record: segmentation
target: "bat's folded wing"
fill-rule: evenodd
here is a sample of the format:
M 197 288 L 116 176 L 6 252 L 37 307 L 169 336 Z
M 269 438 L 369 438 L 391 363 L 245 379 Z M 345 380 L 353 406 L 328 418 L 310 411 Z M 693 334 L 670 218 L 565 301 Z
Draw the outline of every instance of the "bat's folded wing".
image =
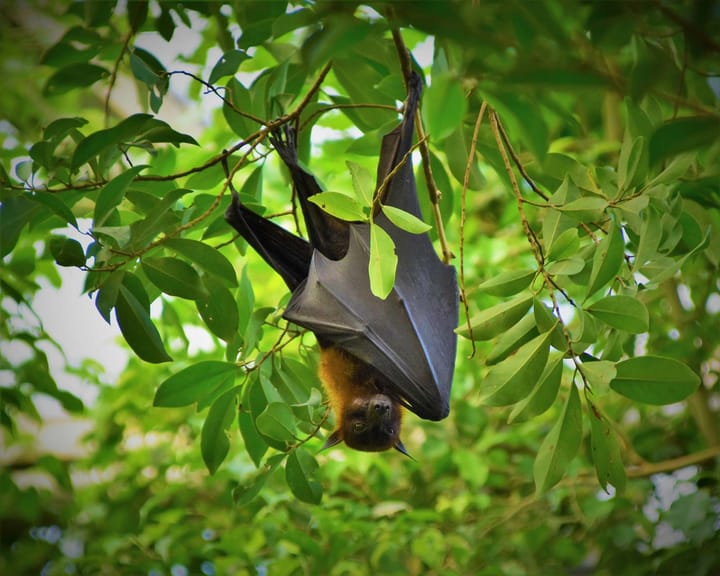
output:
M 437 421 L 447 416 L 456 349 L 457 291 L 454 268 L 440 263 L 427 236 L 415 236 L 399 231 L 399 235 L 393 234 L 400 256 L 394 289 L 385 301 L 375 297 L 370 290 L 368 272 L 369 250 L 369 227 L 364 224 L 353 224 L 351 230 L 347 255 L 340 260 L 329 260 L 316 251 L 313 255 L 307 280 L 296 289 L 284 315 L 289 320 L 314 332 L 323 345 L 337 345 L 378 370 L 385 378 L 392 393 L 421 418 Z

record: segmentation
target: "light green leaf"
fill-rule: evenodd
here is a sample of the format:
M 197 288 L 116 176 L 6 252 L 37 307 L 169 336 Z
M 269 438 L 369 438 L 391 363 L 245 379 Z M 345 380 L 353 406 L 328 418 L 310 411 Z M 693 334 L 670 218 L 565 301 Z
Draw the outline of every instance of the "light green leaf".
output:
M 530 284 L 535 275 L 535 271 L 530 269 L 522 269 L 518 270 L 508 270 L 484 281 L 477 288 L 478 291 L 497 296 L 511 296 L 527 288 Z
M 630 188 L 638 184 L 644 180 L 648 169 L 648 156 L 645 138 L 641 136 L 632 139 L 628 133 L 623 142 L 618 162 L 618 188 L 621 192 Z
M 370 206 L 372 204 L 374 192 L 374 182 L 372 174 L 364 166 L 352 161 L 346 161 L 346 164 L 351 174 L 353 187 L 356 198 L 366 206 Z
M 564 475 L 570 462 L 574 459 L 582 440 L 582 421 L 581 406 L 578 392 L 575 386 L 571 385 L 566 404 L 561 415 L 543 441 L 540 447 L 534 463 L 533 472 L 537 495 L 543 494 L 558 482 Z
M 427 90 L 422 101 L 422 117 L 425 128 L 434 142 L 438 142 L 448 136 L 459 127 L 465 115 L 467 104 L 462 88 L 456 79 L 446 74 L 434 76 L 431 86 Z
M 342 220 L 354 222 L 361 221 L 366 221 L 368 217 L 362 205 L 352 197 L 338 192 L 322 192 L 313 195 L 309 198 L 310 202 L 314 203 L 328 213 Z
M 636 401 L 654 405 L 664 405 L 682 401 L 696 391 L 700 384 L 700 377 L 685 364 L 675 359 L 657 356 L 644 356 L 621 361 L 616 364 L 617 375 L 610 383 L 610 387 L 616 392 Z
M 615 362 L 603 360 L 597 361 L 582 362 L 582 372 L 589 382 L 592 388 L 593 395 L 597 397 L 605 395 L 609 389 L 610 383 L 616 376 L 617 372 Z
M 585 196 L 558 207 L 561 212 L 580 222 L 594 222 L 602 219 L 604 212 L 608 205 L 607 199 L 596 196 Z
M 371 223 L 370 230 L 370 248 L 369 273 L 371 292 L 379 298 L 384 299 L 389 295 L 393 288 L 398 259 L 395 249 L 395 245 L 392 239 L 383 228 L 377 225 Z
M 414 234 L 421 234 L 430 230 L 431 226 L 426 223 L 412 214 L 396 207 L 388 205 L 382 205 L 382 211 L 393 224 L 404 231 Z
M 491 352 L 486 359 L 486 365 L 491 366 L 501 362 L 520 347 L 534 338 L 539 334 L 533 314 L 526 314 L 523 318 L 508 329 L 500 334 L 495 343 Z
M 649 328 L 649 314 L 647 309 L 641 301 L 633 297 L 622 295 L 615 295 L 606 297 L 596 302 L 587 308 L 586 311 L 610 326 L 614 328 L 636 334 L 647 332 Z

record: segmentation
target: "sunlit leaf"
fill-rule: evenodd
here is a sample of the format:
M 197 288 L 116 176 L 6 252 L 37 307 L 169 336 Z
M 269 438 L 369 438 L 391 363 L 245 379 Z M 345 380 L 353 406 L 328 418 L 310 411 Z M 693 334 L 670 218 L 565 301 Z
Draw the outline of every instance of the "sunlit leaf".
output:
M 370 250 L 369 271 L 370 285 L 372 293 L 379 298 L 384 299 L 389 295 L 393 288 L 398 259 L 395 249 L 395 245 L 391 237 L 380 226 L 372 224 L 370 228 Z
M 615 391 L 635 401 L 656 405 L 664 405 L 682 401 L 696 391 L 700 384 L 700 377 L 685 364 L 675 359 L 658 356 L 641 356 L 616 363 L 617 375 L 610 383 L 610 387 Z
M 641 301 L 633 297 L 621 295 L 607 296 L 586 308 L 588 312 L 610 326 L 622 330 L 635 334 L 639 334 L 645 332 L 649 329 L 649 314 L 647 309 Z

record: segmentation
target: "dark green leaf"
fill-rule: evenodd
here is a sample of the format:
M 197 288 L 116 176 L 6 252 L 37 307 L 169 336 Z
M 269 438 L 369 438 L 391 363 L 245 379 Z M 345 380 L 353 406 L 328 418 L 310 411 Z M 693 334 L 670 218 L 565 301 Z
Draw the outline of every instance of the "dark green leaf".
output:
M 232 294 L 224 284 L 212 277 L 207 276 L 203 280 L 208 296 L 196 299 L 196 306 L 203 320 L 214 334 L 226 341 L 232 340 L 237 334 L 239 321 L 238 308 Z
M 76 88 L 86 87 L 91 85 L 100 80 L 109 76 L 110 72 L 106 69 L 98 65 L 86 63 L 75 63 L 67 66 L 56 71 L 47 81 L 44 88 L 44 95 L 49 96 L 60 95 Z
M 159 334 L 152 322 L 148 312 L 138 300 L 133 293 L 124 286 L 120 286 L 115 309 L 117 321 L 124 338 L 138 357 L 148 362 L 159 363 L 173 360 L 165 349 Z
M 322 486 L 317 477 L 319 467 L 315 457 L 302 447 L 299 447 L 290 454 L 286 462 L 285 475 L 286 481 L 292 492 L 299 500 L 312 504 L 319 504 L 322 498 Z
M 222 55 L 213 68 L 208 79 L 208 83 L 213 84 L 222 77 L 227 76 L 233 76 L 237 71 L 241 63 L 249 58 L 245 51 L 241 50 L 230 50 Z
M 29 197 L 30 199 L 43 205 L 48 208 L 70 225 L 77 229 L 78 227 L 76 219 L 70 208 L 63 200 L 61 196 L 51 193 L 38 191 Z
M 234 363 L 215 361 L 205 361 L 191 365 L 170 377 L 161 383 L 155 394 L 153 405 L 159 407 L 178 407 L 190 405 L 197 402 L 200 410 L 200 404 L 206 406 L 221 394 L 225 393 L 233 386 L 238 369 Z
M 564 355 L 556 352 L 551 354 L 545 367 L 537 382 L 532 390 L 532 392 L 514 406 L 508 418 L 508 423 L 526 421 L 548 410 L 554 402 L 557 396 L 561 381 Z
M 651 137 L 649 146 L 650 164 L 655 165 L 666 158 L 718 142 L 720 138 L 720 119 L 714 116 L 691 116 L 693 117 L 678 118 L 670 121 L 657 128 Z
M 259 467 L 263 457 L 268 448 L 268 444 L 264 441 L 262 437 L 258 432 L 251 413 L 243 407 L 241 407 L 238 417 L 240 431 L 246 451 L 253 461 L 256 467 Z
M 68 238 L 54 237 L 50 241 L 50 250 L 57 264 L 61 266 L 70 267 L 80 267 L 84 266 L 86 261 L 84 251 L 80 243 L 76 240 Z
M 103 226 L 112 212 L 114 208 L 118 206 L 123 199 L 127 188 L 134 179 L 146 166 L 135 166 L 122 173 L 106 184 L 100 191 L 95 205 L 94 218 L 94 226 Z
M 238 285 L 234 267 L 226 257 L 217 250 L 200 241 L 181 238 L 174 238 L 166 241 L 165 246 L 177 252 L 190 260 L 205 271 L 223 280 L 234 286 Z
M 210 474 L 214 474 L 227 455 L 229 449 L 228 430 L 233 422 L 237 407 L 236 400 L 239 388 L 233 388 L 220 396 L 213 402 L 203 425 L 201 436 L 201 450 L 204 462 Z
M 12 251 L 16 244 L 22 230 L 34 217 L 38 213 L 43 209 L 38 204 L 33 202 L 26 196 L 17 196 L 4 199 L 0 204 L 0 241 L 0 256 L 4 256 Z
M 656 356 L 643 356 L 621 361 L 616 364 L 617 375 L 610 383 L 610 387 L 615 391 L 635 401 L 656 405 L 664 405 L 682 401 L 696 391 L 700 384 L 700 379 L 696 373 L 683 363 L 671 358 Z
M 148 0 L 132 0 L 127 3 L 127 10 L 128 22 L 132 31 L 137 32 L 145 22 L 148 14 Z
M 259 432 L 269 437 L 282 442 L 288 443 L 292 442 L 295 438 L 296 427 L 295 418 L 290 407 L 283 402 L 270 402 L 256 419 L 256 424 Z
M 587 295 L 588 298 L 603 287 L 613 280 L 618 272 L 623 261 L 624 251 L 624 243 L 620 227 L 611 222 L 608 235 L 600 242 L 595 251 L 593 258 L 593 265 L 590 277 Z
M 582 439 L 582 416 L 579 395 L 576 387 L 571 385 L 566 404 L 560 417 L 542 442 L 535 460 L 533 472 L 537 494 L 539 495 L 547 491 L 561 479 L 565 473 L 570 462 L 574 459 Z
M 196 271 L 187 263 L 178 259 L 169 257 L 161 257 L 159 258 L 143 258 L 142 267 L 149 280 L 165 293 L 171 295 L 189 299 L 207 298 L 209 295 Z

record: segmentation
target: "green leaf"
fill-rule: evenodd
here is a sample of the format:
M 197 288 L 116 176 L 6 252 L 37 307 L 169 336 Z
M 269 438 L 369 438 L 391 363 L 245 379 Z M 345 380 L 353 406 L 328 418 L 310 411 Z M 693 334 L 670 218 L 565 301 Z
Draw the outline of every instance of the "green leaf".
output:
M 647 147 L 645 143 L 645 138 L 641 136 L 631 139 L 629 134 L 627 134 L 623 142 L 618 162 L 618 189 L 622 192 L 638 184 L 643 181 L 647 173 L 648 167 L 648 156 Z
M 246 52 L 242 50 L 231 50 L 224 53 L 218 60 L 212 70 L 208 79 L 208 84 L 213 84 L 222 77 L 227 76 L 234 76 L 238 69 L 241 63 L 249 58 Z
M 0 256 L 4 256 L 10 253 L 14 248 L 18 240 L 22 230 L 42 209 L 38 204 L 30 201 L 26 195 L 4 198 L 0 204 L 0 242 Z
M 317 478 L 319 466 L 314 456 L 301 446 L 290 454 L 287 460 L 285 470 L 285 477 L 288 485 L 295 497 L 304 502 L 312 504 L 319 504 L 322 498 L 322 486 Z
M 546 266 L 546 270 L 550 275 L 557 276 L 572 276 L 582 272 L 586 265 L 586 261 L 579 257 L 569 257 L 550 262 Z
M 342 220 L 349 221 L 367 221 L 367 216 L 362 205 L 352 197 L 338 192 L 323 192 L 312 195 L 308 200 L 320 207 L 326 212 Z
M 50 123 L 43 131 L 44 139 L 48 141 L 54 141 L 58 142 L 64 138 L 67 134 L 88 123 L 87 119 L 80 117 L 69 117 L 67 118 L 60 118 Z
M 233 422 L 237 407 L 236 398 L 240 388 L 236 387 L 224 393 L 213 402 L 203 425 L 201 435 L 201 450 L 203 459 L 210 474 L 214 474 L 227 455 L 229 448 L 228 430 Z
M 256 424 L 259 432 L 273 439 L 289 444 L 295 439 L 296 425 L 295 418 L 291 409 L 288 405 L 283 402 L 269 402 L 261 414 L 259 414 L 256 420 Z
M 414 234 L 422 234 L 429 231 L 432 227 L 412 214 L 396 207 L 388 205 L 382 205 L 382 210 L 386 217 L 397 227 L 407 232 Z
M 389 295 L 393 288 L 398 259 L 395 249 L 395 245 L 392 239 L 383 228 L 377 225 L 371 223 L 370 228 L 370 257 L 368 267 L 371 292 L 379 298 L 384 299 Z
M 204 243 L 196 240 L 181 238 L 173 238 L 165 241 L 165 246 L 177 252 L 190 260 L 203 270 L 227 282 L 233 286 L 237 286 L 237 279 L 234 267 L 226 257 L 216 249 L 211 247 Z
M 168 354 L 157 330 L 151 320 L 148 312 L 129 289 L 123 285 L 119 290 L 115 307 L 116 319 L 124 338 L 136 355 L 147 362 L 157 363 L 173 360 Z
M 45 96 L 56 96 L 67 92 L 76 88 L 80 88 L 89 86 L 100 80 L 110 76 L 110 72 L 106 69 L 98 65 L 86 63 L 77 63 L 63 67 L 58 70 L 49 78 L 44 87 L 43 92 Z
M 207 298 L 209 295 L 196 271 L 187 263 L 178 259 L 169 257 L 161 257 L 157 258 L 143 258 L 142 267 L 149 280 L 165 293 L 187 299 Z
M 78 229 L 76 218 L 68 206 L 59 195 L 47 192 L 38 191 L 28 197 L 32 200 L 43 205 L 76 229 Z
M 592 402 L 588 400 L 589 416 L 591 427 L 591 449 L 592 457 L 599 483 L 607 491 L 608 484 L 612 485 L 618 493 L 623 493 L 626 483 L 626 475 L 619 443 L 615 432 L 609 423 L 606 416 Z
M 576 387 L 571 385 L 566 404 L 561 415 L 543 441 L 540 447 L 534 463 L 533 472 L 537 495 L 544 493 L 557 483 L 563 476 L 570 462 L 574 459 L 582 440 L 582 416 L 579 395 Z
M 148 0 L 133 0 L 126 5 L 128 22 L 131 29 L 134 33 L 138 31 L 146 21 L 148 10 Z
M 596 196 L 585 196 L 558 207 L 561 212 L 580 222 L 594 222 L 602 219 L 604 212 L 608 205 L 607 199 Z
M 511 296 L 528 288 L 535 275 L 535 271 L 530 269 L 521 269 L 519 270 L 508 270 L 486 280 L 477 286 L 477 290 L 495 296 Z
M 555 400 L 561 383 L 564 353 L 555 352 L 550 355 L 547 363 L 541 375 L 530 393 L 523 399 L 514 406 L 508 418 L 508 423 L 526 421 L 545 412 L 551 407 Z
M 647 309 L 643 303 L 636 298 L 622 295 L 615 295 L 606 297 L 596 302 L 587 308 L 586 311 L 610 326 L 617 329 L 626 331 L 635 334 L 640 334 L 648 331 L 649 327 L 649 314 Z
M 502 361 L 517 350 L 521 346 L 538 336 L 539 332 L 533 314 L 526 314 L 523 318 L 508 329 L 499 335 L 490 354 L 486 357 L 486 365 L 491 366 Z
M 267 451 L 268 445 L 264 440 L 262 436 L 258 433 L 254 420 L 250 411 L 241 406 L 238 417 L 240 431 L 246 451 L 254 463 L 256 467 L 259 467 L 263 457 Z
M 537 375 L 541 373 L 547 361 L 552 333 L 551 331 L 538 336 L 518 349 L 516 353 L 501 363 L 491 368 L 483 384 L 483 391 L 480 399 L 482 403 L 491 406 L 504 406 L 514 404 L 526 397 L 536 382 Z
M 611 382 L 617 375 L 616 363 L 608 360 L 601 360 L 597 361 L 586 361 L 582 363 L 582 370 L 583 374 L 587 379 L 591 385 L 594 396 L 598 397 L 607 393 Z
M 232 294 L 224 284 L 212 277 L 205 277 L 203 281 L 208 295 L 195 300 L 198 311 L 209 329 L 216 335 L 226 341 L 231 341 L 237 334 L 239 323 L 238 307 Z
M 448 136 L 460 126 L 467 109 L 467 102 L 462 88 L 457 80 L 449 75 L 443 74 L 433 77 L 431 86 L 427 90 L 422 101 L 422 116 L 425 129 L 435 144 Z
M 153 402 L 153 406 L 160 407 L 178 407 L 187 406 L 197 402 L 200 410 L 200 404 L 206 406 L 233 386 L 238 369 L 234 363 L 215 361 L 205 361 L 193 364 L 176 373 L 161 383 L 156 392 Z
M 141 132 L 148 123 L 152 116 L 148 114 L 135 114 L 123 120 L 114 127 L 97 131 L 89 135 L 79 142 L 73 154 L 71 162 L 71 170 L 75 170 L 95 156 L 109 148 L 134 137 Z
M 68 238 L 56 237 L 52 237 L 50 241 L 50 250 L 57 264 L 66 267 L 83 267 L 86 262 L 85 254 L 81 244 L 76 240 Z
M 711 145 L 720 139 L 720 120 L 715 116 L 692 116 L 688 117 L 673 119 L 658 127 L 650 138 L 649 149 L 650 164 L 654 165 L 669 157 L 702 147 Z
M 345 162 L 351 174 L 353 187 L 356 198 L 367 206 L 372 204 L 374 192 L 374 180 L 372 174 L 363 166 L 355 162 L 349 161 Z
M 588 298 L 603 287 L 613 280 L 618 272 L 623 261 L 624 251 L 624 244 L 620 227 L 611 222 L 608 235 L 598 244 L 593 257 L 593 266 L 590 274 L 590 278 L 586 298 Z
M 474 340 L 489 340 L 503 332 L 512 326 L 522 318 L 530 307 L 533 299 L 532 294 L 528 293 L 524 293 L 510 300 L 506 301 L 484 310 L 471 318 L 470 323 L 472 327 Z M 469 337 L 469 332 L 466 327 L 455 331 L 463 337 Z
M 621 361 L 616 364 L 617 375 L 610 383 L 610 387 L 616 392 L 636 401 L 654 405 L 665 405 L 682 401 L 696 391 L 700 384 L 700 377 L 685 364 L 675 359 L 658 356 L 644 356 Z
M 580 245 L 580 241 L 577 228 L 568 228 L 555 237 L 547 254 L 548 261 L 558 261 L 573 256 L 578 252 Z
M 131 168 L 122 173 L 109 182 L 100 190 L 95 204 L 94 219 L 94 227 L 103 226 L 112 212 L 122 201 L 128 187 L 138 174 L 148 166 L 143 165 Z

